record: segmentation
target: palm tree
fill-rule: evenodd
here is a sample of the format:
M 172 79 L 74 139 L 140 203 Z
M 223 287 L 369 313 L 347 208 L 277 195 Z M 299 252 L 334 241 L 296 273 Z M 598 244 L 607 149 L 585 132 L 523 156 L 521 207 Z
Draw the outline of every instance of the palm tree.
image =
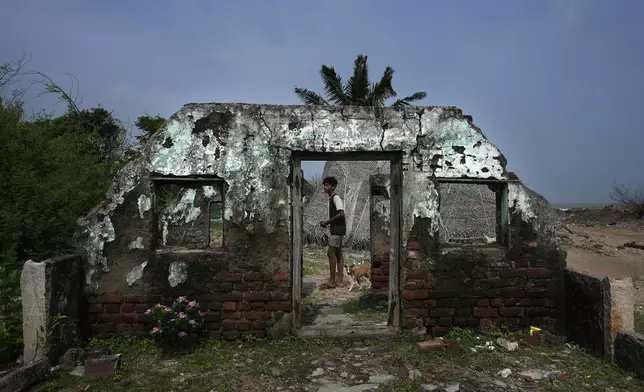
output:
M 358 55 L 355 61 L 353 74 L 345 84 L 342 79 L 332 66 L 322 65 L 319 71 L 325 87 L 326 100 L 319 94 L 308 89 L 295 87 L 294 92 L 305 105 L 332 105 L 355 106 L 370 106 L 383 107 L 387 99 L 396 97 L 397 93 L 392 86 L 393 68 L 388 66 L 378 82 L 370 83 L 368 76 L 367 55 Z M 427 94 L 421 91 L 405 98 L 396 100 L 391 106 L 396 107 L 407 106 L 412 102 L 424 99 Z

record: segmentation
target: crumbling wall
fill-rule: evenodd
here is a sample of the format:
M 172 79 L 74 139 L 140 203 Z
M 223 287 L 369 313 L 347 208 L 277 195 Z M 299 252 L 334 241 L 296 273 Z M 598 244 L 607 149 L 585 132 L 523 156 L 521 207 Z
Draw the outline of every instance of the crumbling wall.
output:
M 122 168 L 105 201 L 82 220 L 77 243 L 86 256 L 85 290 L 88 298 L 87 323 L 95 334 L 146 330 L 145 309 L 156 302 L 170 302 L 181 294 L 198 299 L 206 312 L 209 333 L 233 340 L 251 333 L 256 336 L 279 335 L 288 328 L 291 308 L 291 217 L 290 202 L 291 158 L 294 151 L 324 152 L 403 151 L 403 242 L 411 251 L 402 261 L 401 284 L 405 286 L 403 306 L 406 324 L 431 326 L 448 317 L 453 325 L 482 316 L 500 314 L 498 300 L 515 308 L 514 300 L 524 301 L 522 310 L 508 311 L 509 318 L 524 318 L 544 325 L 556 306 L 555 299 L 543 294 L 532 294 L 530 287 L 558 286 L 557 254 L 551 254 L 546 234 L 535 246 L 523 246 L 525 235 L 518 235 L 514 253 L 501 257 L 502 265 L 487 265 L 486 279 L 477 282 L 490 288 L 485 294 L 464 294 L 444 291 L 449 280 L 437 274 L 445 268 L 445 276 L 466 277 L 459 272 L 449 272 L 450 258 L 436 258 L 436 234 L 439 226 L 438 193 L 431 179 L 437 177 L 509 180 L 504 156 L 459 109 L 447 107 L 407 108 L 328 107 L 225 104 L 187 104 L 167 121 L 164 127 L 149 140 L 141 157 Z M 165 181 L 178 177 L 199 177 L 224 182 L 223 243 L 219 247 L 204 246 L 206 192 L 203 186 L 182 191 L 178 200 L 169 204 L 170 216 L 157 209 L 159 176 Z M 539 219 L 522 187 L 510 191 L 514 223 L 518 218 L 528 229 L 537 230 L 532 219 Z M 475 256 L 459 255 L 461 270 L 468 271 L 467 261 Z M 172 237 L 172 224 L 182 230 L 185 236 Z M 469 304 L 456 301 L 466 297 L 473 301 L 476 295 L 483 296 Z M 494 284 L 505 279 L 504 293 Z M 512 280 L 515 273 L 522 279 L 520 284 Z M 484 306 L 484 299 L 497 301 Z
M 372 175 L 370 178 L 370 238 L 372 270 L 371 275 L 372 287 L 377 290 L 389 287 L 390 244 L 390 187 L 388 175 Z

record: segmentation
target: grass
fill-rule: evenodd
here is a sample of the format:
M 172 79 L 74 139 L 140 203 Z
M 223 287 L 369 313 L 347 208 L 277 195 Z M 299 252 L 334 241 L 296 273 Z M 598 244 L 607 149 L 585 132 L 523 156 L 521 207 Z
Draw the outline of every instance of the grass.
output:
M 92 342 L 93 346 L 108 346 L 110 353 L 122 353 L 122 365 L 115 376 L 93 382 L 56 371 L 47 381 L 51 388 L 83 388 L 91 383 L 93 392 L 126 390 L 147 391 L 261 391 L 282 389 L 315 390 L 320 386 L 309 376 L 318 367 L 325 369 L 324 377 L 332 382 L 356 384 L 367 382 L 368 375 L 383 374 L 400 375 L 395 381 L 381 385 L 380 391 L 418 391 L 421 383 L 431 382 L 447 384 L 459 382 L 462 389 L 485 390 L 495 380 L 537 391 L 603 391 L 607 390 L 644 391 L 644 383 L 610 364 L 588 355 L 577 347 L 564 345 L 528 347 L 524 345 L 514 352 L 471 350 L 488 339 L 469 330 L 458 330 L 451 335 L 460 340 L 464 354 L 456 357 L 445 351 L 420 353 L 413 343 L 425 338 L 400 333 L 394 340 L 372 340 L 357 342 L 318 339 L 310 341 L 290 336 L 280 340 L 264 341 L 230 342 L 206 340 L 193 352 L 185 356 L 163 359 L 154 345 L 149 340 L 124 338 Z M 520 370 L 533 369 L 554 370 L 565 372 L 568 378 L 562 381 L 541 380 L 529 383 L 515 373 Z M 419 378 L 401 377 L 400 369 L 414 368 L 423 375 Z M 495 374 L 503 368 L 510 368 L 514 374 L 504 379 Z M 349 382 L 338 376 L 342 369 L 356 377 Z

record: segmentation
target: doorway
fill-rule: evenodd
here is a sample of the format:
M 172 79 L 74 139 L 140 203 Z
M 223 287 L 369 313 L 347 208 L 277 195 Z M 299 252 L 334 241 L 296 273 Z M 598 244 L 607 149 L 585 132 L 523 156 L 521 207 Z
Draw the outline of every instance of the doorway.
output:
M 402 152 L 307 153 L 293 153 L 292 162 L 292 187 L 291 192 L 292 220 L 291 252 L 292 258 L 292 327 L 296 333 L 326 335 L 356 332 L 360 335 L 378 330 L 389 331 L 397 329 L 401 323 L 399 272 L 401 250 L 402 206 Z M 354 286 L 352 290 L 347 286 L 332 288 L 320 288 L 321 284 L 329 280 L 330 270 L 327 254 L 328 238 L 328 229 L 314 228 L 316 223 L 328 217 L 328 197 L 321 188 L 321 182 L 325 175 L 335 176 L 339 183 L 336 192 L 342 199 L 347 215 L 347 233 L 344 237 L 343 246 L 344 265 L 373 266 L 370 242 L 371 203 L 370 174 L 386 174 L 390 175 L 389 228 L 389 268 L 387 282 L 379 282 L 381 289 L 374 287 L 373 282 L 363 281 L 362 287 Z M 311 161 L 326 162 L 324 171 L 319 169 L 313 174 L 304 173 L 302 163 Z M 343 270 L 345 284 L 350 284 L 351 280 Z M 351 182 L 352 176 L 361 178 L 358 184 Z M 370 280 L 382 278 L 372 275 Z

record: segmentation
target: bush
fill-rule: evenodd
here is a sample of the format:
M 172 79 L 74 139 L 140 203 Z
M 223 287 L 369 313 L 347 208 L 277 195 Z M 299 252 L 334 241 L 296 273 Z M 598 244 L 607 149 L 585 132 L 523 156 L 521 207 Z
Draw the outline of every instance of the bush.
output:
M 639 218 L 644 218 L 644 187 L 634 189 L 628 188 L 623 185 L 618 185 L 616 184 L 610 194 L 611 199 L 618 203 L 618 205 Z
M 150 333 L 155 342 L 162 348 L 169 349 L 183 349 L 191 347 L 198 339 L 203 329 L 203 318 L 202 314 L 199 310 L 199 304 L 195 301 L 188 300 L 184 295 L 175 300 L 171 307 L 160 304 L 155 305 L 153 308 L 147 310 L 145 314 L 151 314 L 153 321 L 153 327 Z

